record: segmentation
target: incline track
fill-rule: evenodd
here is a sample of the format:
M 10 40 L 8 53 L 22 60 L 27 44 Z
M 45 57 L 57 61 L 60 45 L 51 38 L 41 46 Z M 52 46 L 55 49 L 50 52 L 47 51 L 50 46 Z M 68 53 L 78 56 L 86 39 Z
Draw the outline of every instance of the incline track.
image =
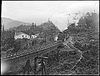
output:
M 39 48 L 31 50 L 29 48 L 27 52 L 25 52 L 19 53 L 15 55 L 3 58 L 5 61 L 13 61 L 13 60 L 17 62 L 18 61 L 23 60 L 29 58 L 27 59 L 33 58 L 37 56 L 41 56 L 42 54 L 47 53 L 55 49 L 57 49 L 58 46 L 62 45 L 62 42 L 60 41 L 56 42 L 55 42 L 51 44 L 48 44 L 44 47 Z M 34 50 L 35 50 L 35 51 L 34 52 Z

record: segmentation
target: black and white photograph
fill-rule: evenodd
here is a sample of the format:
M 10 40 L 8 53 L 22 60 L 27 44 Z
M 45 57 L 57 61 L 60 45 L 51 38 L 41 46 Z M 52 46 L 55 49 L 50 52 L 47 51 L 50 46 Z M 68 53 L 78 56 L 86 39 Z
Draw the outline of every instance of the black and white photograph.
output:
M 28 1 L 2 1 L 1 4 L 1 47 L 0 45 L 1 53 L 1 75 L 77 75 L 85 75 L 83 76 L 90 75 L 95 75 L 95 76 L 100 74 L 99 71 L 99 0 L 95 1 L 85 1 L 76 1 L 72 0 L 66 1 L 30 1 L 26 0 Z

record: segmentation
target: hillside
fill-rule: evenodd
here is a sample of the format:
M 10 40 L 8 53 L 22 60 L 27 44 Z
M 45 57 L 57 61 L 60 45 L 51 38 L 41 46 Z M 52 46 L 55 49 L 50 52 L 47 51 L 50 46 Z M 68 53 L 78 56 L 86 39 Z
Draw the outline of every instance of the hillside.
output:
M 16 27 L 23 24 L 24 25 L 29 25 L 31 24 L 27 23 L 15 20 L 8 18 L 2 17 L 1 23 L 2 23 L 3 26 L 4 24 L 4 28 L 5 30 L 8 29 L 15 27 Z
M 21 25 L 16 27 L 10 28 L 10 29 L 6 31 L 2 31 L 1 36 L 2 42 L 1 43 L 4 48 L 5 46 L 5 50 L 10 49 L 10 48 L 15 46 L 13 44 L 14 42 L 14 35 L 16 31 L 21 31 L 25 33 L 30 35 L 40 33 L 40 36 L 39 37 L 45 38 L 46 36 L 46 40 L 49 41 L 54 41 L 55 34 L 56 35 L 61 31 L 51 22 L 46 22 L 38 26 L 33 25 L 33 24 L 29 26 Z M 18 44 L 19 46 L 19 43 Z
M 53 21 L 50 21 L 43 23 L 39 26 L 41 27 L 45 30 L 50 30 L 48 29 L 57 28 L 55 29 L 60 30 L 51 22 Z
M 37 25 L 31 24 L 31 26 L 27 26 L 21 25 L 17 27 L 12 28 L 12 30 L 21 31 L 25 32 L 29 34 L 34 34 L 38 33 L 43 32 L 48 35 L 56 34 L 61 31 L 50 21 L 47 22 L 40 24 L 42 25 Z
M 53 34 L 54 33 L 56 34 L 61 31 L 51 22 L 53 21 L 50 21 L 43 23 L 38 27 L 43 28 L 44 31 L 48 33 L 52 33 Z
M 96 68 L 100 65 L 98 63 L 99 59 L 98 61 L 99 57 L 98 59 L 99 55 L 98 53 L 99 51 L 99 34 L 98 30 L 99 32 L 98 28 L 99 30 L 98 26 L 99 28 L 98 19 L 98 15 L 96 13 L 90 12 L 92 13 L 86 13 L 86 14 L 83 19 L 82 16 L 79 21 L 77 26 L 74 24 L 69 25 L 68 28 L 69 29 L 64 30 L 62 34 L 68 34 L 73 37 L 74 44 L 73 45 L 80 50 L 81 50 L 82 54 L 82 58 L 78 63 L 77 61 L 78 66 L 77 64 L 76 67 L 75 66 L 74 71 L 78 71 L 79 74 L 98 74 L 98 69 Z
M 9 29 L 9 31 L 15 30 L 16 31 L 24 31 L 29 30 L 31 26 L 29 25 L 30 26 L 23 25 L 19 25 L 21 26 L 14 27 Z

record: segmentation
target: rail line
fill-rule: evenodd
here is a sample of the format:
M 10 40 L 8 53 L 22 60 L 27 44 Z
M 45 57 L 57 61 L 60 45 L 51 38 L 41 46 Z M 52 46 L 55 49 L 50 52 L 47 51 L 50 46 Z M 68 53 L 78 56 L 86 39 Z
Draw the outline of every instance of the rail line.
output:
M 17 60 L 21 59 L 22 61 L 23 58 L 27 59 L 25 58 L 29 58 L 33 57 L 31 58 L 38 56 L 39 54 L 39 56 L 43 54 L 51 51 L 55 49 L 57 48 L 55 47 L 59 47 L 57 46 L 62 45 L 62 42 L 60 41 L 56 42 L 55 42 L 51 44 L 47 44 L 47 45 L 40 48 L 34 49 L 28 49 L 28 51 L 20 53 L 15 54 L 17 55 L 8 56 L 4 57 L 3 60 L 8 61 L 12 60 L 16 60 L 19 59 Z

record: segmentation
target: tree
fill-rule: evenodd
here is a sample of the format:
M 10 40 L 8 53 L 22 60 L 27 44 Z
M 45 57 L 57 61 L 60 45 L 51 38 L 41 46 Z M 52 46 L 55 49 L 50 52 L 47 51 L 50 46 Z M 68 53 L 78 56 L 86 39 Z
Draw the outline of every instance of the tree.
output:
M 21 47 L 21 42 L 19 41 L 15 41 L 14 44 L 14 51 L 17 52 Z
M 32 23 L 32 28 L 35 29 L 36 28 L 36 24 L 34 23 Z
M 32 70 L 32 68 L 30 64 L 30 60 L 27 60 L 27 61 L 24 67 L 23 68 L 23 73 L 25 74 L 27 71 L 27 75 L 28 73 L 29 75 Z
M 14 31 L 8 31 L 10 30 L 6 31 L 3 31 L 1 34 L 1 45 L 4 49 L 5 51 L 11 48 L 13 48 L 14 44 Z M 3 50 L 2 49 L 2 51 L 3 51 Z

